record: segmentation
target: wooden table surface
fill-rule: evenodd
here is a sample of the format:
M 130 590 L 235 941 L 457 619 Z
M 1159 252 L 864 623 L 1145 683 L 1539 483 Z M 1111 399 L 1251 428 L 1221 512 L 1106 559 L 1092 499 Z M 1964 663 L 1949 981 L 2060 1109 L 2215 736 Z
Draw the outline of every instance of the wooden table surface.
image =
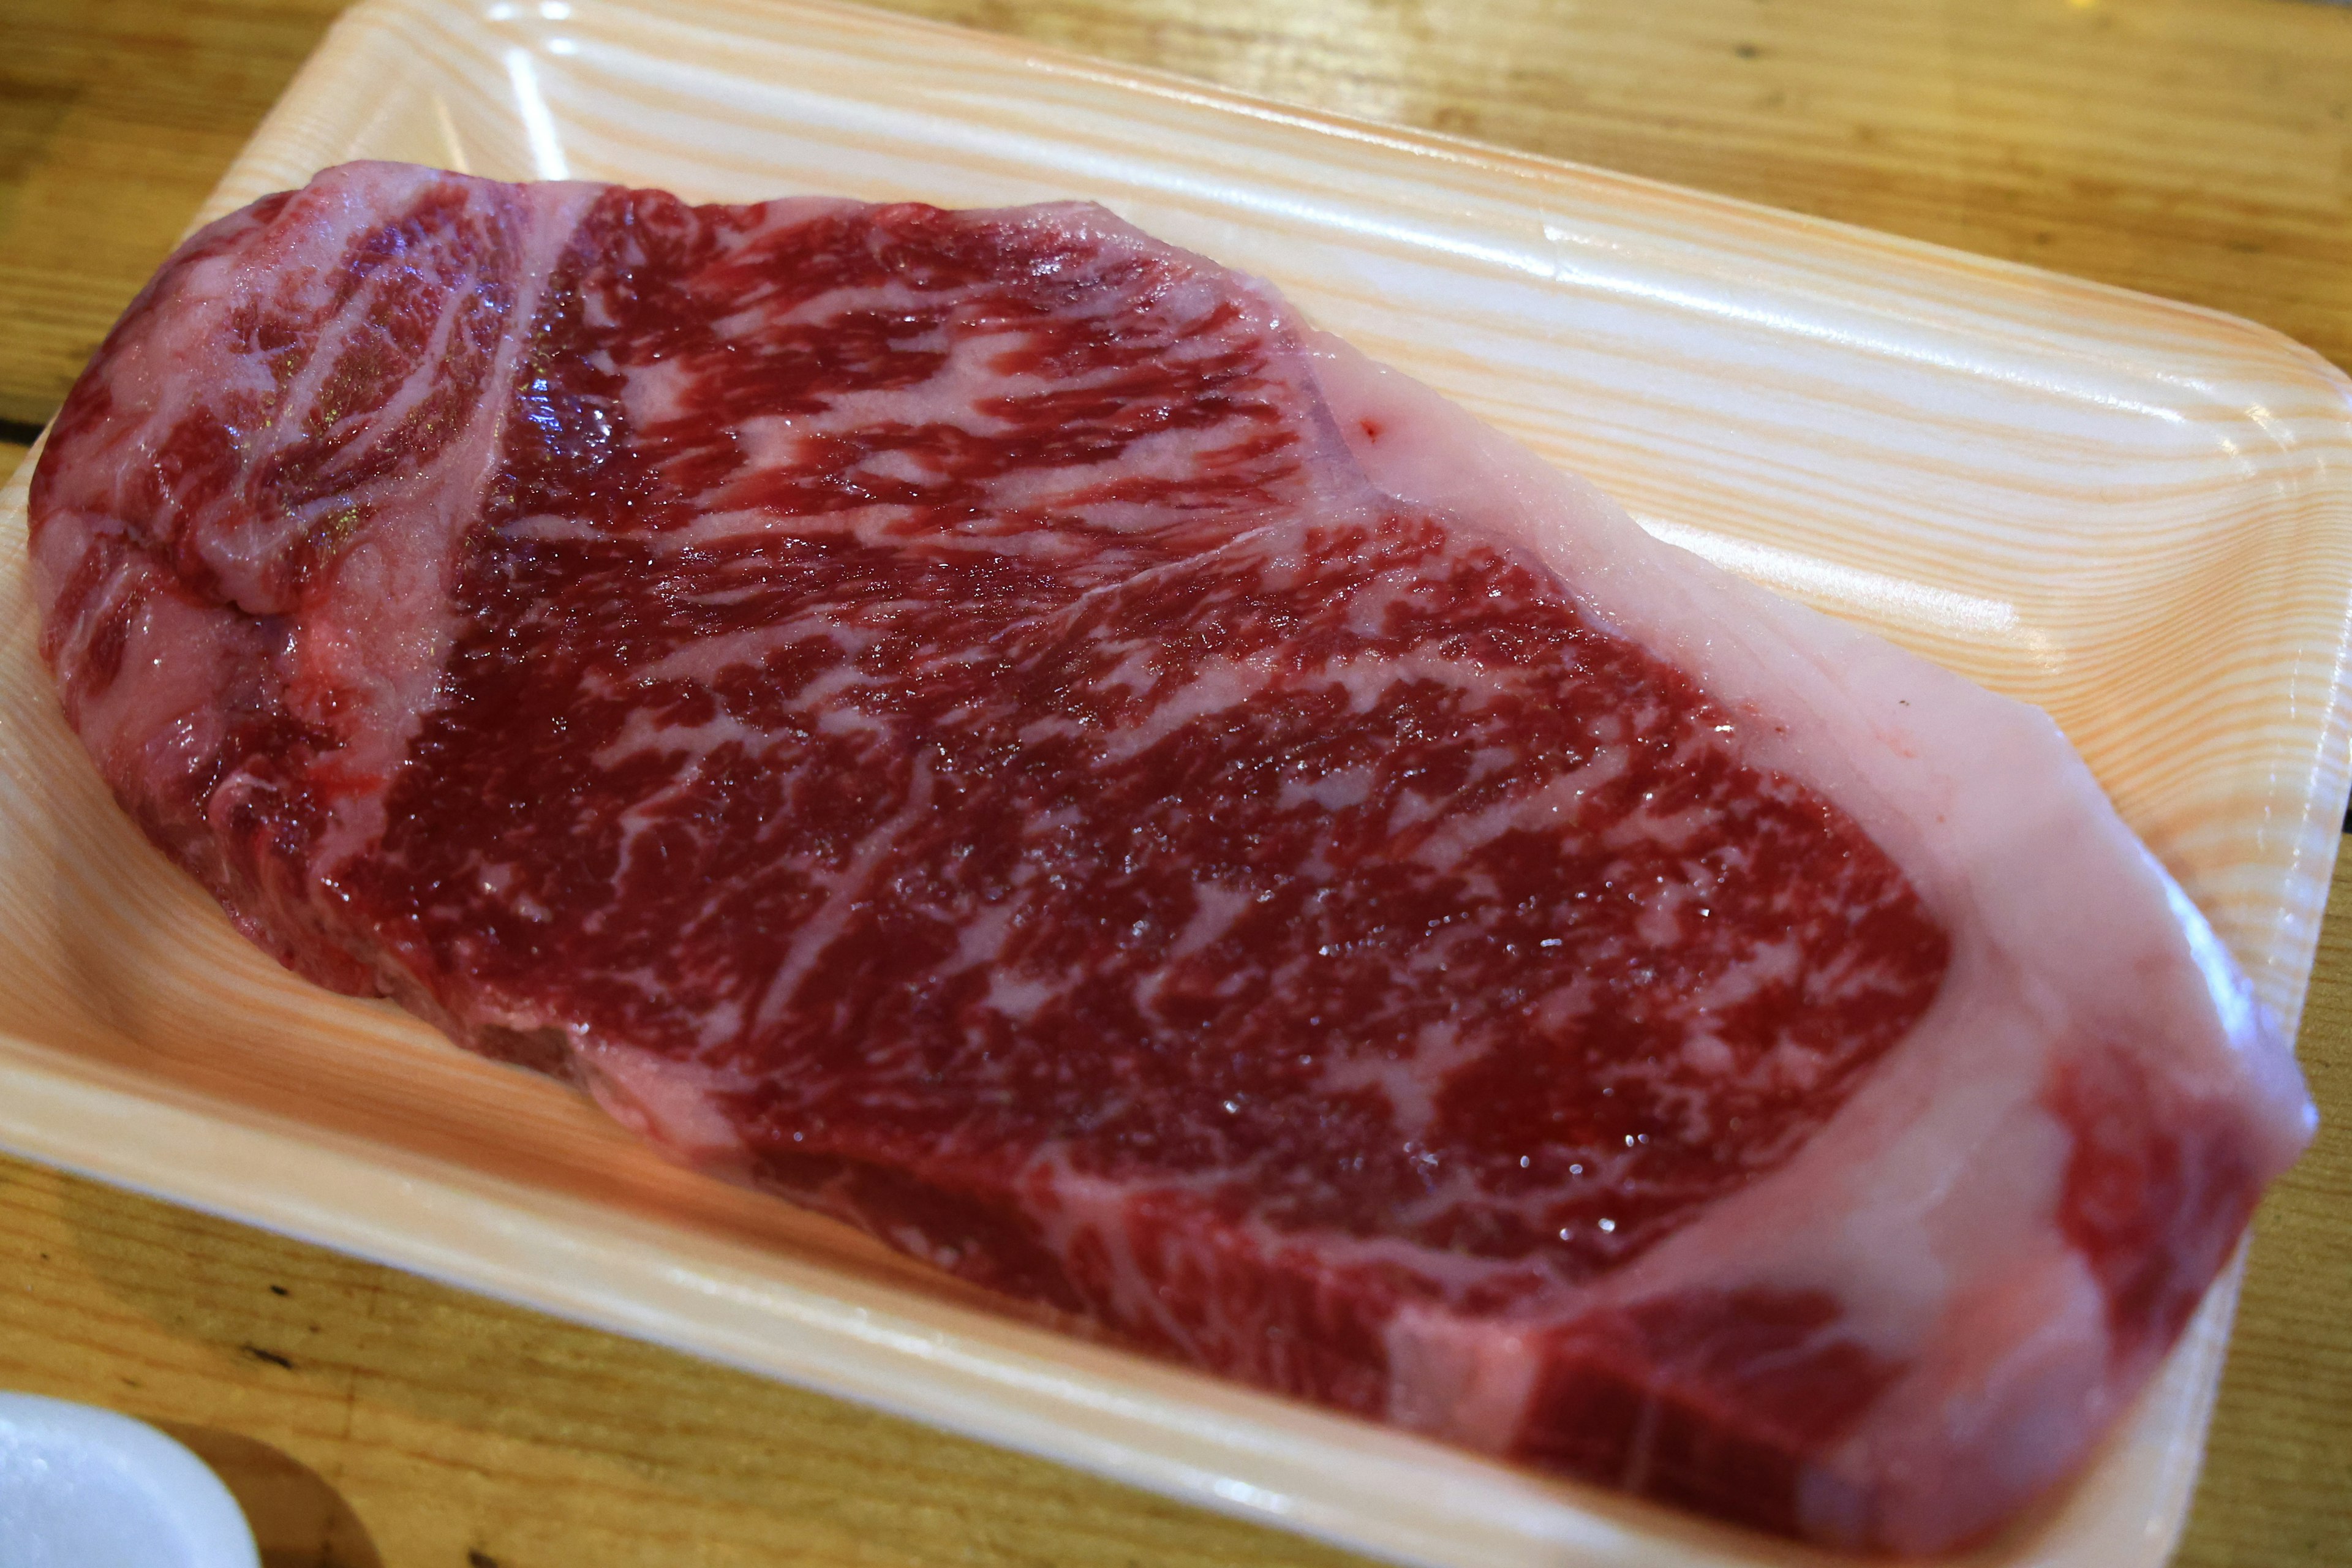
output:
M 1427 127 L 1744 196 L 2206 304 L 2265 321 L 2352 367 L 2352 11 L 2288 0 L 1654 0 L 1635 6 L 1511 0 L 897 0 L 898 8 L 1375 119 Z M 1338 1564 L 1343 1554 L 898 1421 L 26 1164 L 0 1159 L 0 1385 L 104 1404 L 163 1424 L 222 1471 L 255 1519 L 268 1568 L 575 1568 L 585 1564 Z M 0 474 L 12 468 L 122 304 L 153 268 L 337 8 L 324 0 L 0 0 Z M 2318 1145 L 2265 1202 L 2206 1469 L 2180 1563 L 2274 1566 L 2352 1563 L 2352 876 L 2340 868 L 2300 1047 L 2326 1121 Z

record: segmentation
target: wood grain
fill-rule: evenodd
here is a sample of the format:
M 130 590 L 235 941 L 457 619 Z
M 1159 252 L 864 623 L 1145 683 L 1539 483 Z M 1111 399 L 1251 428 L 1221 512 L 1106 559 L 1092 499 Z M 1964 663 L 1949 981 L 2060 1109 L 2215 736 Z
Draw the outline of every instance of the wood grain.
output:
M 1343 1554 L 746 1374 L 471 1297 L 415 1278 L 0 1157 L 0 1386 L 99 1403 L 163 1424 L 212 1461 L 247 1504 L 272 1568 L 457 1567 L 478 1554 L 509 1568 L 919 1564 L 1150 1563 L 1157 1568 L 1342 1563 Z
M 2274 0 L 2126 5 L 1782 5 L 1687 0 L 1640 10 L 1534 5 L 1063 3 L 901 6 L 1341 110 L 1473 135 L 2060 268 L 2254 316 L 2352 363 L 2351 15 Z M 0 1198 L 0 1381 L 174 1420 L 283 1523 L 273 1563 L 534 1563 L 1327 1562 L 1330 1554 L 1058 1470 L 47 1173 L 9 1167 Z M 44 419 L 106 324 L 164 250 L 324 23 L 327 5 L 5 3 L 0 89 L 0 419 Z M 2336 1128 L 2266 1203 L 2204 1486 L 2181 1561 L 2197 1563 L 2323 1563 L 2352 1532 L 2352 1340 L 2342 1308 L 2352 1257 L 2339 1219 L 2352 1186 L 2352 1151 Z M 2352 1117 L 2352 963 L 2341 870 L 2304 1031 L 2304 1058 L 2326 1112 Z

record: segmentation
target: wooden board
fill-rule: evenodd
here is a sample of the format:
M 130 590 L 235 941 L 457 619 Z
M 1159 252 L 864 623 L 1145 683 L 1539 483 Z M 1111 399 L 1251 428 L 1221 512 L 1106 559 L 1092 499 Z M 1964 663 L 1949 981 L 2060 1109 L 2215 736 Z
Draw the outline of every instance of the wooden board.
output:
M 1636 26 L 1605 12 L 1504 5 L 1437 19 L 1413 5 L 1327 7 L 1078 5 L 941 8 L 983 23 L 1405 122 L 1436 124 L 1946 239 L 2219 303 L 2285 326 L 2345 359 L 2346 40 L 2342 13 L 2252 0 L 2245 4 L 1880 8 L 1831 3 L 1775 16 L 1747 5 L 1657 6 Z M 296 7 L 16 5 L 0 115 L 0 237 L 11 321 L 57 327 L 41 360 L 42 332 L 11 333 L 0 356 L 11 411 L 37 419 L 241 139 L 319 23 Z M 2340 1144 L 2324 1143 L 2268 1207 L 2215 1463 L 2188 1553 L 2191 1561 L 2315 1562 L 2345 1531 L 2341 1426 L 2347 1384 L 2340 1293 L 2352 1270 L 2323 1203 L 2347 1187 Z M 2325 1106 L 2343 1104 L 2326 1071 L 2329 1021 L 2316 996 L 2305 1046 Z M 1027 1493 L 1013 1488 L 995 1540 L 1015 1540 Z M 947 1549 L 892 1541 L 907 1561 Z M 876 1489 L 898 1484 L 887 1465 L 868 1476 Z M 658 1378 L 639 1397 L 658 1408 Z

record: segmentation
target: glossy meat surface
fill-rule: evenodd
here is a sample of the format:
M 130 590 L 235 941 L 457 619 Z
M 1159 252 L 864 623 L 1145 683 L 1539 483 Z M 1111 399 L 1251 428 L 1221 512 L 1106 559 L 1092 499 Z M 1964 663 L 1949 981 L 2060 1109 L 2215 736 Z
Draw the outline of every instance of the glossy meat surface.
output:
M 1921 1551 L 1979 1534 L 2066 1472 L 2169 1342 L 2305 1126 L 2299 1086 L 2212 941 L 2040 717 L 1710 574 L 1420 390 L 1302 330 L 1271 291 L 1078 205 L 961 214 L 816 200 L 694 209 L 666 195 L 351 164 L 199 234 L 131 308 L 60 417 L 35 481 L 35 546 L 60 696 L 120 798 L 259 942 L 322 984 L 393 994 L 477 1050 L 569 1077 L 678 1156 L 820 1207 L 963 1277 L 1261 1384 L 1777 1530 Z

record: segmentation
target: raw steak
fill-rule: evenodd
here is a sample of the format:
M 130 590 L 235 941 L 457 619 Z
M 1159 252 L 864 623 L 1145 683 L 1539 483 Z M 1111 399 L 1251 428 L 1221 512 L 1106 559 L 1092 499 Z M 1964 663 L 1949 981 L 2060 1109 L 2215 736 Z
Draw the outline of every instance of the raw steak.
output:
M 833 1213 L 946 1270 L 1234 1376 L 1505 1456 L 1819 1541 L 1916 1552 L 1981 1536 L 2074 1468 L 2171 1342 L 2310 1123 L 2294 1066 L 2204 922 L 2126 829 L 2047 719 L 1654 543 L 1612 507 L 1418 387 L 1299 326 L 1270 290 L 1079 205 L 971 213 L 806 199 L 727 208 L 585 184 L 517 186 L 377 163 L 338 168 L 200 232 L 131 307 L 58 420 L 33 488 L 46 640 L 67 711 L 124 805 L 260 945 L 322 984 L 394 996 L 473 1049 L 570 1078 L 677 1156 Z

